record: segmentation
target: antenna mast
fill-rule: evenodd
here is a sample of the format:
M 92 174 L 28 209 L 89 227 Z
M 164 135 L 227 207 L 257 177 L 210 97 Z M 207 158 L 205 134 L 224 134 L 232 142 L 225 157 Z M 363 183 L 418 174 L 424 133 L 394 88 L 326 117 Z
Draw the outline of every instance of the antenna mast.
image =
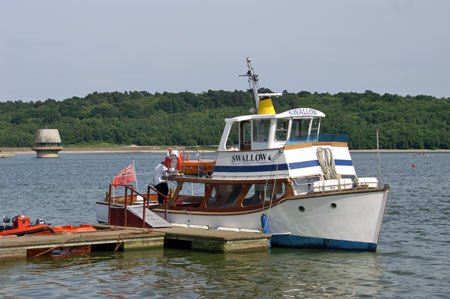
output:
M 246 74 L 242 75 L 239 76 L 244 77 L 248 77 L 248 81 L 250 86 L 253 90 L 254 97 L 256 105 L 256 109 L 258 109 L 259 99 L 258 91 L 259 87 L 258 82 L 258 75 L 254 73 L 253 67 L 252 67 L 251 63 L 251 59 L 249 56 L 247 59 L 247 63 L 248 71 Z

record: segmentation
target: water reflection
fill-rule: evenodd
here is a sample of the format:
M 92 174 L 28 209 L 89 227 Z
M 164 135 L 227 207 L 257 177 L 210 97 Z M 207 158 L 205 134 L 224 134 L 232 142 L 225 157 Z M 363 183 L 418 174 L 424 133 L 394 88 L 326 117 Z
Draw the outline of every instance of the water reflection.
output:
M 15 296 L 47 296 L 56 297 L 67 292 L 72 297 L 83 297 L 87 294 L 110 297 L 140 297 L 144 296 L 185 297 L 258 297 L 262 298 L 275 297 L 296 297 L 377 296 L 387 283 L 384 281 L 379 259 L 375 253 L 317 251 L 313 250 L 298 251 L 290 249 L 276 248 L 270 252 L 258 251 L 218 254 L 172 249 L 158 249 L 143 251 L 92 253 L 87 256 L 81 256 L 56 261 L 50 258 L 42 258 L 3 263 L 0 268 L 0 287 L 5 293 Z M 18 285 L 17 281 L 26 282 Z

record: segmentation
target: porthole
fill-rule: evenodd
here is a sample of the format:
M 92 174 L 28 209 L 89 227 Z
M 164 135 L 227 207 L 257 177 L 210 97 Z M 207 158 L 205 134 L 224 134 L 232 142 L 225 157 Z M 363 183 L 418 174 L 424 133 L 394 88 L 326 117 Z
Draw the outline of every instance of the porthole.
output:
M 332 207 L 333 209 L 337 207 L 337 204 L 334 202 L 329 205 L 331 205 L 331 209 Z
M 306 209 L 302 206 L 298 206 L 300 207 L 298 208 L 300 212 L 304 212 L 305 210 Z

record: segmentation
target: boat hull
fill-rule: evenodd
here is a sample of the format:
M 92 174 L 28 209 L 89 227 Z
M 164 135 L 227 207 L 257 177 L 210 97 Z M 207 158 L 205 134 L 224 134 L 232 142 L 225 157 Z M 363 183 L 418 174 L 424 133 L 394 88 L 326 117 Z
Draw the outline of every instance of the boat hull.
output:
M 269 208 L 269 204 L 263 209 L 240 213 L 226 213 L 173 210 L 167 210 L 167 220 L 171 223 L 178 224 L 207 226 L 214 229 L 221 228 L 238 229 L 261 230 L 261 215 L 267 215 L 269 224 L 269 230 L 272 235 L 272 244 L 276 246 L 282 246 L 306 248 L 323 248 L 372 251 L 376 250 L 389 190 L 390 189 L 370 189 L 347 192 L 330 192 L 316 193 L 288 198 Z M 103 205 L 103 212 L 99 214 L 101 206 L 97 203 L 97 217 L 99 221 L 107 222 L 107 205 Z M 165 217 L 165 211 L 161 208 L 152 210 L 161 217 Z
M 340 194 L 317 196 L 317 197 L 288 200 L 279 207 L 273 209 L 270 221 L 270 230 L 273 235 L 272 240 L 273 244 L 283 246 L 316 248 L 349 249 L 375 251 L 377 246 L 379 236 L 388 195 L 388 189 L 370 192 L 356 192 Z

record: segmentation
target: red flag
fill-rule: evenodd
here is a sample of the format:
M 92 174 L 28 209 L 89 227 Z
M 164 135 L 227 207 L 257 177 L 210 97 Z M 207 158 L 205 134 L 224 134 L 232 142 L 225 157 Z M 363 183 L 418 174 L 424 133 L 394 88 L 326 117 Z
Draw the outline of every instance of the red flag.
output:
M 114 186 L 112 187 L 116 188 L 118 184 L 119 185 L 123 185 L 129 183 L 127 182 L 131 182 L 135 181 L 135 175 L 134 171 L 133 166 L 131 163 L 130 165 L 122 170 L 113 178 L 112 183 Z

